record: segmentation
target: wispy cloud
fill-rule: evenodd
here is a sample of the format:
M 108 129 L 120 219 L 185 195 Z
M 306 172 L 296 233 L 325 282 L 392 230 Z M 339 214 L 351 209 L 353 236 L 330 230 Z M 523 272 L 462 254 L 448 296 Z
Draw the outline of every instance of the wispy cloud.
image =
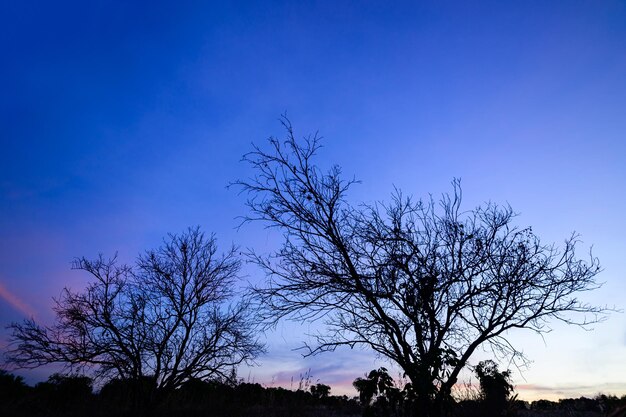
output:
M 4 300 L 8 304 L 14 309 L 28 317 L 35 317 L 35 310 L 31 307 L 19 297 L 4 286 L 2 282 L 0 282 L 0 299 Z
M 554 400 L 562 398 L 593 397 L 599 394 L 617 394 L 621 395 L 626 389 L 626 383 L 618 382 L 611 382 L 599 384 L 570 384 L 556 385 L 526 384 L 519 384 L 515 386 L 515 390 L 519 393 L 521 398 L 532 401 L 540 398 Z

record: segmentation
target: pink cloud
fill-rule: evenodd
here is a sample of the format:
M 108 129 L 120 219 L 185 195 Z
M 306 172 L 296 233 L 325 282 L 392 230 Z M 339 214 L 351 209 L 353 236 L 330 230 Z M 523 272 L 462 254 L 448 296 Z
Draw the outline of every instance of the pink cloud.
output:
M 540 399 L 546 399 L 554 401 L 564 398 L 577 398 L 583 396 L 591 398 L 601 393 L 609 395 L 616 395 L 621 396 L 626 389 L 626 383 L 618 382 L 610 382 L 599 384 L 564 384 L 551 386 L 531 383 L 521 384 L 515 385 L 515 391 L 519 393 L 521 399 L 532 401 Z
M 9 290 L 0 282 L 0 298 L 2 299 L 13 308 L 28 317 L 35 317 L 35 311 L 26 303 L 19 297 L 13 293 Z

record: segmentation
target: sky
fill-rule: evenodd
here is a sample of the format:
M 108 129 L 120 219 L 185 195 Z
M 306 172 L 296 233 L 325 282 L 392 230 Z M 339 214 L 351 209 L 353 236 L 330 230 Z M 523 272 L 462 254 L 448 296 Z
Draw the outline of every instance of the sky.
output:
M 324 138 L 318 161 L 321 166 L 340 165 L 346 175 L 361 180 L 348 197 L 355 202 L 388 201 L 395 186 L 418 198 L 450 192 L 452 178 L 462 179 L 465 207 L 472 208 L 486 201 L 510 204 L 517 213 L 519 226 L 530 226 L 546 242 L 562 243 L 574 230 L 582 236 L 581 254 L 591 247 L 603 266 L 602 289 L 582 296 L 591 303 L 624 309 L 626 258 L 626 50 L 626 5 L 625 1 L 342 2 L 306 1 L 222 2 L 24 1 L 0 5 L 0 326 L 32 316 L 44 324 L 53 322 L 52 301 L 64 287 L 83 288 L 89 277 L 69 269 L 73 257 L 115 254 L 131 262 L 141 251 L 158 246 L 166 234 L 197 225 L 216 235 L 222 248 L 233 244 L 265 251 L 275 246 L 281 236 L 254 224 L 237 229 L 238 217 L 247 214 L 243 197 L 226 185 L 252 173 L 241 159 L 254 143 L 262 144 L 271 135 L 282 137 L 279 115 L 287 114 L 299 136 L 319 132 Z M 616 312 L 592 331 L 555 324 L 545 337 L 521 331 L 508 336 L 533 362 L 527 370 L 513 372 L 520 399 L 557 398 L 602 393 L 626 394 L 626 316 Z M 373 368 L 389 364 L 367 351 L 347 349 L 304 359 L 295 349 L 307 340 L 308 325 L 285 323 L 263 337 L 269 348 L 255 367 L 240 370 L 241 377 L 270 386 L 294 387 L 303 376 L 333 386 L 333 393 L 355 394 L 350 382 Z M 31 382 L 45 379 L 50 370 L 18 371 Z M 264 276 L 251 266 L 246 266 L 247 281 L 262 282 Z M 5 346 L 7 333 L 2 331 L 0 345 Z

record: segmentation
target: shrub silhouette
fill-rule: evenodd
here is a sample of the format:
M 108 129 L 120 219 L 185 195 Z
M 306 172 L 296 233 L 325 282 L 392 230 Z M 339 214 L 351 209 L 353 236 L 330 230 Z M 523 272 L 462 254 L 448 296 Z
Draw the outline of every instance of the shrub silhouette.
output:
M 19 376 L 14 375 L 3 370 L 0 370 L 0 401 L 4 402 L 12 400 L 21 396 L 28 390 L 28 386 L 24 382 L 23 378 Z
M 47 381 L 36 384 L 33 390 L 33 398 L 29 405 L 30 412 L 34 415 L 42 414 L 47 415 L 51 412 L 57 415 L 72 416 L 81 416 L 88 413 L 88 409 L 92 406 L 94 397 L 92 389 L 93 382 L 91 378 L 85 376 L 73 375 L 66 375 L 55 373 L 50 376 Z
M 510 396 L 513 391 L 513 386 L 510 381 L 510 371 L 499 371 L 498 366 L 494 361 L 489 360 L 479 362 L 474 371 L 479 379 L 485 415 L 488 417 L 504 416 L 506 412 Z
M 330 395 L 331 388 L 330 386 L 323 384 L 320 383 L 313 385 L 310 387 L 310 391 L 314 398 L 319 398 L 317 399 L 326 398 Z

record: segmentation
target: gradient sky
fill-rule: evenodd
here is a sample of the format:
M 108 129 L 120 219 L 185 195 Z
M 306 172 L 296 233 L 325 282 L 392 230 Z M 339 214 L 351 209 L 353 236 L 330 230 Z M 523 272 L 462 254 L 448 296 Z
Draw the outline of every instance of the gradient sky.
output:
M 583 253 L 592 245 L 603 266 L 603 289 L 584 296 L 589 302 L 623 308 L 626 291 L 626 9 L 625 1 L 413 2 L 185 2 L 67 1 L 41 2 L 24 0 L 2 3 L 0 17 L 0 325 L 32 315 L 44 323 L 52 320 L 51 300 L 63 287 L 82 288 L 87 276 L 69 269 L 72 257 L 119 253 L 121 258 L 132 261 L 141 250 L 157 246 L 165 234 L 196 225 L 216 234 L 223 248 L 233 243 L 265 250 L 274 246 L 279 237 L 255 224 L 236 231 L 236 216 L 247 213 L 241 196 L 225 185 L 251 173 L 240 160 L 252 142 L 261 143 L 270 135 L 283 135 L 277 118 L 286 111 L 300 136 L 318 131 L 326 138 L 318 162 L 324 166 L 336 163 L 363 182 L 350 193 L 353 200 L 370 202 L 388 199 L 394 185 L 417 198 L 449 191 L 452 178 L 461 177 L 468 209 L 487 200 L 510 204 L 519 214 L 518 225 L 529 226 L 547 242 L 562 242 L 573 230 L 582 234 Z M 558 325 L 544 338 L 522 331 L 509 336 L 535 362 L 514 380 L 521 398 L 554 398 L 605 393 L 626 394 L 626 317 L 615 313 L 592 332 Z M 333 385 L 333 393 L 353 393 L 350 381 L 384 362 L 366 351 L 343 350 L 304 360 L 294 349 L 305 339 L 308 327 L 286 323 L 265 337 L 270 349 L 255 368 L 241 370 L 241 377 L 265 384 L 291 386 L 310 368 L 313 380 Z M 47 370 L 20 372 L 32 382 L 46 378 Z M 247 267 L 249 281 L 262 280 L 257 270 Z

